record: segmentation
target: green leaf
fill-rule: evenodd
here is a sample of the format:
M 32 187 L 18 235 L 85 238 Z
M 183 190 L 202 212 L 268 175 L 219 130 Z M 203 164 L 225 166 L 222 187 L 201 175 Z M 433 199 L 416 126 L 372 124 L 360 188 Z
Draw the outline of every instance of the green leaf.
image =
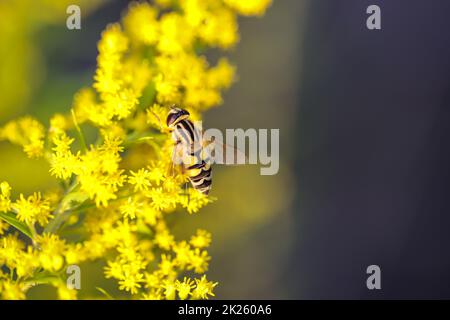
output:
M 29 279 L 27 279 L 28 284 L 29 283 L 40 284 L 45 284 L 54 283 L 55 281 L 59 281 L 60 279 L 61 278 L 56 275 L 47 273 L 48 272 L 42 272 L 44 273 L 40 273 Z
M 83 132 L 82 132 L 77 120 L 77 118 L 74 109 L 71 109 L 71 113 L 73 122 L 80 140 L 83 151 L 85 152 L 87 151 L 87 147 L 85 138 Z
M 155 99 L 156 94 L 156 90 L 155 83 L 152 81 L 145 87 L 139 100 L 139 102 L 138 107 L 143 110 L 144 109 L 152 105 Z
M 75 192 L 72 192 L 66 195 L 63 200 L 63 206 L 62 211 L 65 211 L 71 208 L 73 208 L 80 204 L 84 203 L 88 198 L 88 196 L 86 193 L 79 191 Z
M 31 232 L 29 228 L 26 224 L 22 222 L 17 219 L 15 214 L 8 212 L 4 213 L 0 211 L 0 218 L 5 221 L 9 224 L 17 229 L 27 236 L 31 239 L 33 239 L 33 237 Z

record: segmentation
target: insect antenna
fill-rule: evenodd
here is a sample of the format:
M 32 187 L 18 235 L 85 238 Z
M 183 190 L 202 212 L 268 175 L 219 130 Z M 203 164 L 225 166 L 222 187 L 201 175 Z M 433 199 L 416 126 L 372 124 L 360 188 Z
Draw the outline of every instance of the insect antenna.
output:
M 153 110 L 149 109 L 150 113 L 152 113 L 152 115 L 156 118 L 158 122 L 160 127 L 160 131 L 164 131 L 164 127 L 163 127 L 161 119 L 159 117 Z

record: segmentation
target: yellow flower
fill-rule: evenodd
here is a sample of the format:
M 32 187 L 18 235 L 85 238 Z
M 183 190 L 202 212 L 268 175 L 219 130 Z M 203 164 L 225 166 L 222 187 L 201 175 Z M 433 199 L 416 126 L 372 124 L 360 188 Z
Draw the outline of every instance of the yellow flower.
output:
M 31 246 L 27 247 L 27 251 L 22 251 L 19 256 L 15 263 L 15 267 L 17 275 L 20 278 L 32 276 L 35 269 L 39 267 L 39 262 L 37 258 L 37 253 Z
M 191 250 L 190 259 L 190 264 L 188 268 L 190 270 L 194 270 L 195 272 L 200 274 L 206 272 L 208 269 L 209 260 L 211 259 L 207 252 L 205 251 L 200 251 L 200 249 L 199 248 L 195 248 L 192 252 Z
M 60 133 L 54 136 L 53 141 L 54 147 L 51 149 L 56 152 L 54 153 L 59 153 L 63 154 L 68 152 L 70 151 L 70 147 L 74 140 L 73 138 L 68 137 L 65 133 L 60 131 Z
M 64 131 L 58 131 L 52 138 L 52 140 L 54 147 L 51 149 L 55 152 L 51 155 L 50 162 L 51 166 L 50 173 L 58 178 L 63 179 L 67 179 L 71 177 L 78 169 L 80 162 L 79 155 L 75 155 L 71 153 L 70 149 L 74 139 L 67 136 Z
M 84 251 L 83 252 L 83 247 L 81 243 L 69 243 L 66 248 L 65 255 L 65 259 L 68 265 L 77 264 L 85 260 L 86 260 L 86 255 Z
M 72 106 L 72 108 L 77 116 L 77 120 L 82 123 L 89 119 L 95 123 L 104 124 L 105 120 L 102 111 L 103 109 L 99 109 L 96 100 L 95 91 L 91 88 L 82 88 L 75 94 Z
M 138 4 L 136 3 L 131 3 L 127 14 L 124 18 L 123 25 L 124 23 L 125 30 L 130 36 L 134 43 L 140 44 L 151 45 L 155 44 L 158 40 L 159 36 L 159 25 L 157 21 L 157 17 L 158 11 L 147 3 Z
M 167 230 L 163 230 L 159 232 L 158 232 L 155 237 L 155 243 L 161 248 L 165 250 L 170 250 L 172 246 L 175 242 L 174 240 L 174 236 L 170 234 L 171 233 Z
M 124 170 L 119 169 L 119 165 L 121 158 L 119 153 L 122 149 L 120 142 L 106 139 L 103 144 L 97 147 L 91 146 L 90 150 L 80 157 L 80 163 L 76 170 L 81 190 L 87 194 L 90 199 L 94 199 L 97 207 L 107 206 L 109 201 L 117 198 L 116 192 L 123 186 L 126 176 L 122 174 Z
M 42 124 L 38 122 L 38 121 L 31 117 L 24 117 L 14 121 L 9 122 L 2 128 L 0 128 L 0 140 L 7 140 L 15 144 L 21 145 L 27 155 L 31 158 L 35 158 L 39 157 L 43 155 L 44 147 L 44 142 L 45 130 Z
M 188 245 L 186 241 L 181 241 L 183 242 L 178 243 L 173 246 L 173 250 L 176 255 L 174 262 L 181 268 L 183 268 L 187 265 L 188 265 L 191 259 L 192 254 L 190 246 Z
M 143 274 L 139 273 L 133 273 L 125 272 L 123 279 L 119 280 L 119 288 L 120 290 L 124 290 L 131 293 L 131 294 L 135 294 L 137 293 L 139 288 L 141 288 L 141 282 L 143 282 Z
M 206 196 L 203 194 L 192 188 L 188 189 L 189 196 L 188 196 L 181 198 L 181 205 L 187 209 L 187 210 L 190 214 L 198 212 L 202 207 L 211 202 L 214 200 L 211 196 Z
M 66 248 L 66 244 L 64 240 L 60 239 L 57 235 L 45 233 L 40 236 L 36 240 L 40 247 L 39 258 L 40 263 L 42 267 L 46 270 L 51 271 L 58 271 L 63 267 L 64 263 L 64 255 Z
M 254 15 L 259 16 L 264 14 L 268 6 L 271 4 L 272 0 L 244 0 L 246 1 L 238 0 L 224 0 L 225 3 L 235 10 L 240 14 L 248 16 L 250 16 Z
M 145 169 L 142 168 L 136 172 L 130 171 L 131 175 L 128 178 L 128 183 L 129 183 L 134 186 L 134 191 L 139 191 L 148 190 L 148 189 L 151 185 L 150 181 L 151 175 L 149 171 Z
M 190 242 L 191 245 L 197 248 L 204 248 L 209 246 L 211 242 L 211 233 L 208 232 L 204 230 L 198 229 L 196 233 L 196 235 L 192 236 Z
M 182 15 L 172 12 L 166 14 L 161 17 L 159 22 L 160 32 L 159 40 L 157 46 L 159 51 L 165 54 L 176 54 L 181 53 L 186 50 L 190 50 L 192 48 L 194 37 L 194 32 L 186 22 Z
M 154 273 L 145 273 L 145 287 L 149 289 L 152 289 L 159 288 L 162 280 L 160 274 L 156 272 L 152 272 Z
M 62 282 L 60 282 L 56 285 L 58 297 L 61 300 L 75 300 L 77 297 L 77 290 L 68 288 L 66 283 Z
M 141 214 L 140 215 L 146 224 L 153 226 L 157 223 L 157 219 L 161 217 L 161 212 L 151 207 L 150 205 L 146 204 L 145 204 L 139 214 Z
M 191 291 L 194 287 L 194 281 L 186 277 L 185 276 L 182 282 L 181 282 L 178 280 L 176 280 L 175 285 L 178 292 L 178 295 L 181 300 L 184 300 L 188 298 L 191 293 Z
M 176 298 L 177 286 L 175 282 L 170 280 L 164 280 L 162 286 L 161 286 L 164 291 L 164 295 L 167 300 L 173 300 Z
M 11 188 L 8 183 L 4 181 L 0 183 L 0 212 L 6 212 L 10 210 L 11 206 L 10 194 Z
M 8 268 L 12 269 L 16 267 L 18 262 L 22 256 L 25 246 L 23 242 L 19 240 L 17 234 L 13 235 L 12 233 L 0 238 L 0 264 L 5 264 Z
M 13 209 L 17 212 L 17 218 L 22 221 L 28 224 L 33 224 L 36 222 L 43 226 L 48 223 L 49 218 L 51 218 L 49 202 L 48 200 L 42 198 L 40 191 L 26 198 L 21 193 L 19 199 L 12 205 Z
M 158 74 L 154 79 L 157 92 L 158 101 L 162 103 L 178 102 L 180 101 L 181 93 L 179 90 L 180 86 L 179 82 L 169 79 L 165 78 L 163 74 Z
M 160 290 L 150 290 L 150 292 L 142 295 L 142 299 L 145 300 L 162 300 L 163 298 Z
M 123 204 L 120 208 L 121 213 L 122 213 L 125 218 L 135 219 L 141 210 L 142 204 L 134 200 L 133 198 L 129 197 L 126 203 Z
M 146 110 L 147 123 L 153 126 L 153 127 L 162 131 L 165 127 L 166 125 L 164 121 L 166 116 L 167 116 L 167 109 L 158 104 L 154 104 Z
M 107 154 L 112 154 L 114 158 L 118 159 L 120 159 L 116 156 L 124 150 L 123 146 L 121 146 L 122 142 L 120 138 L 114 137 L 105 136 L 104 139 L 103 145 L 101 145 L 98 149 Z
M 0 189 L 1 195 L 5 197 L 9 197 L 10 196 L 11 188 L 8 182 L 4 181 L 0 183 Z
M 16 283 L 10 280 L 7 279 L 0 282 L 0 291 L 2 299 L 9 300 L 21 300 L 25 299 L 25 294 L 22 288 L 20 283 Z
M 53 115 L 50 120 L 50 125 L 49 132 L 60 133 L 70 128 L 71 124 L 67 117 L 62 114 L 56 113 L 58 114 Z
M 139 96 L 132 89 L 124 88 L 119 92 L 112 94 L 105 95 L 104 98 L 105 105 L 110 109 L 111 115 L 116 116 L 120 120 L 128 117 L 131 113 L 135 107 L 138 101 Z
M 80 161 L 78 156 L 68 152 L 67 153 L 59 154 L 58 153 L 52 154 L 50 161 L 50 173 L 56 177 L 65 180 L 71 177 L 75 173 L 77 169 L 80 165 Z
M 231 84 L 234 78 L 235 74 L 235 67 L 230 64 L 226 58 L 221 58 L 216 66 L 212 68 L 208 71 L 207 78 L 208 85 L 213 88 L 217 88 L 219 89 L 224 88 L 228 88 Z
M 167 210 L 172 208 L 175 207 L 176 203 L 178 199 L 177 198 L 173 196 L 173 194 L 165 192 L 162 188 L 152 188 L 146 195 L 152 200 L 151 204 L 153 208 L 160 211 L 163 210 Z
M 158 266 L 161 273 L 166 276 L 171 275 L 174 271 L 174 263 L 170 258 L 170 257 L 164 254 L 162 254 L 161 257 L 161 261 Z
M 133 272 L 137 272 L 140 270 L 145 268 L 147 264 L 147 262 L 140 253 L 136 250 L 136 246 L 132 245 L 121 245 L 118 247 L 119 257 L 120 261 Z
M 214 296 L 213 290 L 217 285 L 218 283 L 211 282 L 206 279 L 206 274 L 199 279 L 195 279 L 196 285 L 196 286 L 192 293 L 192 298 L 195 299 L 208 299 L 208 295 L 213 296 Z
M 148 177 L 150 180 L 154 182 L 158 185 L 165 179 L 165 173 L 161 168 L 160 166 L 156 167 L 151 167 L 150 169 L 150 173 Z
M 232 11 L 225 7 L 218 6 L 214 11 L 207 13 L 206 18 L 207 23 L 198 29 L 199 37 L 209 45 L 215 47 L 219 47 L 223 49 L 228 49 L 233 47 L 237 43 L 239 39 L 237 19 L 236 15 Z
M 122 277 L 122 264 L 117 261 L 109 261 L 108 260 L 107 265 L 105 268 L 105 277 L 108 278 L 112 278 L 121 279 Z

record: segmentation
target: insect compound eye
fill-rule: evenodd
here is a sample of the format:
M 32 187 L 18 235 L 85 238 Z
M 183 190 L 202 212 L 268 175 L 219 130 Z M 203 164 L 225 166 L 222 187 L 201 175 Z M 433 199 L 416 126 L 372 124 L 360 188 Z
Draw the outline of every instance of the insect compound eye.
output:
M 166 123 L 168 127 L 171 127 L 176 121 L 178 117 L 177 114 L 173 113 L 169 113 L 167 117 Z
M 169 128 L 181 120 L 188 118 L 190 114 L 189 113 L 189 112 L 183 109 L 177 108 L 172 108 L 169 113 L 167 117 L 166 123 Z

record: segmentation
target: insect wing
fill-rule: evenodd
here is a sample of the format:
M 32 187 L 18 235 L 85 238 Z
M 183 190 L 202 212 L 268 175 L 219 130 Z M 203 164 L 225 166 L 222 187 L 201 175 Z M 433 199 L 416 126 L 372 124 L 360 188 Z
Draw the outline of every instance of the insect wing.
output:
M 208 155 L 212 162 L 217 164 L 234 165 L 240 165 L 248 163 L 248 158 L 243 151 L 233 146 L 227 144 L 222 143 L 219 141 L 207 141 L 203 148 Z

